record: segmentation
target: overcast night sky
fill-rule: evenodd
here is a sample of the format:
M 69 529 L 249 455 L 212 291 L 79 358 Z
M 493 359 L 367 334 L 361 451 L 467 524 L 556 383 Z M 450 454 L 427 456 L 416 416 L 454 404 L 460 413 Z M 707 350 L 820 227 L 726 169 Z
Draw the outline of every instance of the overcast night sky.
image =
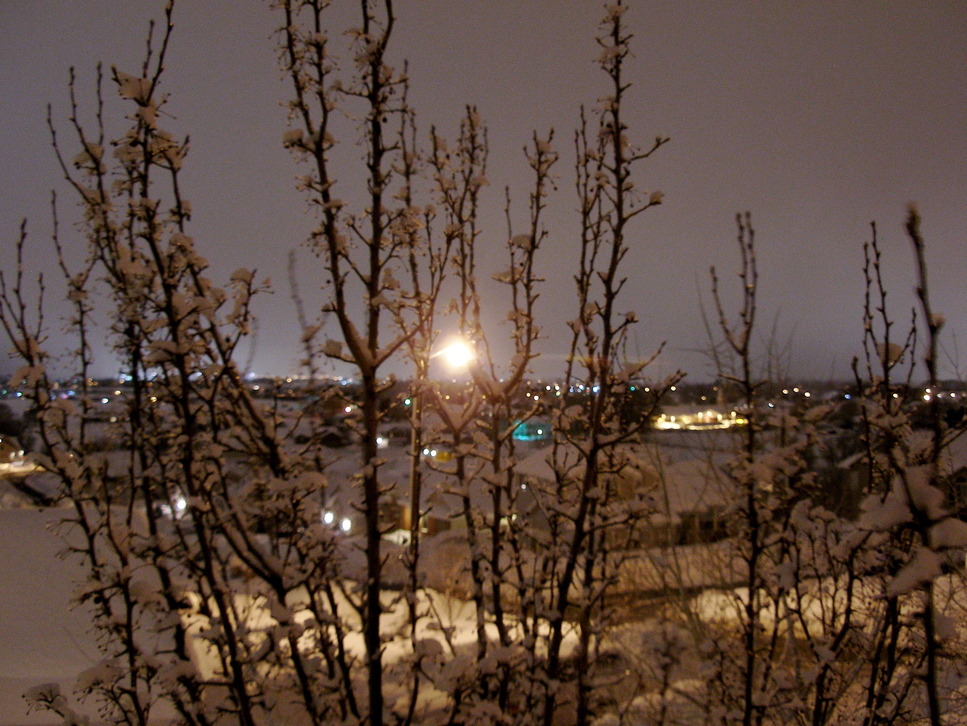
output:
M 806 378 L 847 377 L 851 358 L 861 351 L 862 247 L 874 219 L 879 227 L 894 315 L 904 325 L 914 302 L 912 256 L 903 229 L 906 205 L 915 201 L 922 213 L 934 308 L 946 316 L 944 376 L 967 376 L 967 3 L 886 0 L 845 2 L 632 0 L 628 20 L 633 33 L 628 119 L 633 138 L 646 145 L 658 134 L 672 141 L 638 169 L 637 187 L 663 190 L 666 203 L 639 218 L 627 270 L 631 279 L 621 305 L 640 317 L 635 343 L 641 356 L 667 341 L 656 376 L 682 367 L 694 379 L 709 378 L 699 296 L 708 304 L 708 267 L 716 264 L 727 287 L 736 281 L 735 213 L 751 210 L 759 249 L 763 336 L 777 315 L 781 337 L 792 339 L 792 374 Z M 219 282 L 243 264 L 272 279 L 276 293 L 260 302 L 252 371 L 275 374 L 297 373 L 299 331 L 288 290 L 285 258 L 297 249 L 300 285 L 313 305 L 322 300 L 320 265 L 301 244 L 312 224 L 293 178 L 301 172 L 280 143 L 287 124 L 281 104 L 289 89 L 277 67 L 273 30 L 276 20 L 264 2 L 179 0 L 163 89 L 171 94 L 164 128 L 193 140 L 182 182 L 195 210 L 191 232 Z M 562 155 L 542 263 L 548 283 L 540 301 L 546 358 L 536 372 L 553 376 L 567 341 L 565 324 L 575 300 L 569 273 L 577 259 L 570 146 L 579 110 L 607 92 L 607 80 L 594 64 L 600 3 L 583 0 L 399 0 L 394 60 L 409 59 L 413 102 L 425 139 L 431 124 L 453 139 L 464 104 L 475 103 L 489 127 L 491 149 L 482 245 L 496 258 L 508 235 L 502 211 L 504 185 L 515 195 L 515 219 L 523 221 L 529 177 L 521 149 L 533 132 L 554 128 Z M 66 140 L 68 67 L 76 66 L 82 106 L 91 114 L 96 62 L 138 74 L 149 17 L 161 17 L 162 3 L 143 0 L 2 0 L 0 9 L 0 267 L 9 271 L 20 219 L 27 216 L 33 245 L 29 262 L 51 276 L 49 191 L 59 189 L 64 243 L 78 251 L 83 240 L 68 223 L 78 218 L 50 148 L 45 117 L 48 102 Z M 504 317 L 498 296 L 484 303 L 495 320 Z M 49 302 L 54 316 L 63 293 L 52 282 Z M 111 87 L 108 114 L 119 108 Z

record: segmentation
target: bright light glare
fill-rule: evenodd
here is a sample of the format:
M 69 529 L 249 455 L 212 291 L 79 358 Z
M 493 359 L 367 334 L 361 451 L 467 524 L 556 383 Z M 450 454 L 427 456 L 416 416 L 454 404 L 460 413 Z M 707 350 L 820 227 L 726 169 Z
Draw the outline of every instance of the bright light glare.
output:
M 342 518 L 340 525 L 341 530 L 345 533 L 349 533 L 353 524 L 349 518 Z
M 334 522 L 335 516 L 332 511 L 325 511 L 323 515 L 322 519 L 325 524 L 330 525 Z
M 466 341 L 459 338 L 454 338 L 443 348 L 435 355 L 442 357 L 446 366 L 452 370 L 462 370 L 468 367 L 475 359 L 475 349 Z

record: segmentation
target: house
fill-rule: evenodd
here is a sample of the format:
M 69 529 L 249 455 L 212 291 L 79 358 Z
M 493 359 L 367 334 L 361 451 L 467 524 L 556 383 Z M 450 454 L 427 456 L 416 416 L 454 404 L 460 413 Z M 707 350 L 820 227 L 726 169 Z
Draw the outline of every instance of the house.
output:
M 644 502 L 644 518 L 640 532 L 631 538 L 622 537 L 628 544 L 637 546 L 678 545 L 718 541 L 727 535 L 726 511 L 729 505 L 733 485 L 722 469 L 724 457 L 696 458 L 674 461 L 662 453 L 660 446 L 627 444 L 619 447 L 607 461 L 602 462 L 602 483 L 610 486 L 615 501 Z M 547 527 L 547 521 L 538 500 L 541 492 L 556 484 L 562 477 L 573 481 L 583 476 L 584 466 L 575 448 L 569 447 L 558 451 L 556 467 L 552 462 L 553 450 L 549 448 L 538 450 L 517 464 L 516 474 L 523 499 L 522 505 L 533 527 Z

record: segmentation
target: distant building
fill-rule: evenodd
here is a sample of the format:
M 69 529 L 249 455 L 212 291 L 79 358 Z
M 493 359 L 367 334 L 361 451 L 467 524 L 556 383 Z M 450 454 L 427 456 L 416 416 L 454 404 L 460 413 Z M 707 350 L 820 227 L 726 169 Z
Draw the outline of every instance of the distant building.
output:
M 695 459 L 673 462 L 652 447 L 626 445 L 620 449 L 619 456 L 624 462 L 615 470 L 602 474 L 603 484 L 612 486 L 614 498 L 619 501 L 645 497 L 648 503 L 639 533 L 630 542 L 636 546 L 679 545 L 718 541 L 727 536 L 726 512 L 732 497 L 733 483 L 721 468 L 717 460 Z M 539 492 L 556 481 L 555 471 L 548 458 L 550 449 L 545 448 L 520 461 L 516 469 L 522 500 L 520 504 L 532 526 L 547 526 L 543 516 L 544 508 L 538 505 Z M 572 449 L 565 452 L 557 467 L 572 478 L 579 478 L 584 470 L 576 451 Z M 528 499 L 532 503 L 529 508 L 525 503 Z
M 747 420 L 745 416 L 734 409 L 726 410 L 706 407 L 700 408 L 692 406 L 670 406 L 664 408 L 653 424 L 655 428 L 661 430 L 691 430 L 724 429 L 747 424 Z

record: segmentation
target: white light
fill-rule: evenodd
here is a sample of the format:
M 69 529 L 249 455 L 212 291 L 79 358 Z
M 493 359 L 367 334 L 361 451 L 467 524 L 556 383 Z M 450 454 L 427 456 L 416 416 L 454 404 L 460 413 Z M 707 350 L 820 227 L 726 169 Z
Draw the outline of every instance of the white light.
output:
M 340 529 L 345 533 L 350 532 L 352 525 L 352 521 L 348 518 L 342 518 L 340 525 Z
M 325 511 L 322 517 L 323 523 L 327 525 L 331 525 L 336 517 L 332 511 Z
M 475 351 L 471 344 L 459 337 L 455 337 L 433 357 L 442 356 L 447 367 L 453 370 L 462 370 L 466 368 L 474 361 L 476 356 Z

